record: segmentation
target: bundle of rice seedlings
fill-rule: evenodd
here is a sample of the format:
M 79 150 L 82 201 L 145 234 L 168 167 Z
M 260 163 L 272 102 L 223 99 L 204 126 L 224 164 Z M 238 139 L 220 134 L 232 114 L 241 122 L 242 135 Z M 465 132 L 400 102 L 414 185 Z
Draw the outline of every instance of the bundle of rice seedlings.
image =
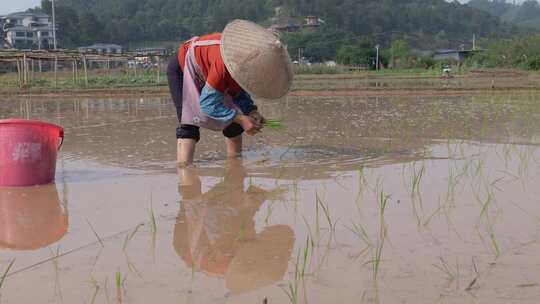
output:
M 281 131 L 285 131 L 287 129 L 285 125 L 279 120 L 275 119 L 267 119 L 264 123 L 264 127 L 277 132 Z

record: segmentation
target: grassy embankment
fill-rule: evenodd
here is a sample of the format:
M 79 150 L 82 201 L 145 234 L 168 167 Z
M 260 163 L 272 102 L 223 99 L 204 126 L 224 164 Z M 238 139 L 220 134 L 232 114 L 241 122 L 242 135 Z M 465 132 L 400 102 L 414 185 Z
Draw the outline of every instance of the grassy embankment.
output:
M 53 72 L 41 72 L 29 73 L 26 83 L 21 84 L 18 73 L 8 73 L 0 74 L 0 94 L 15 95 L 32 93 L 36 94 L 49 93 L 68 93 L 88 92 L 106 90 L 122 92 L 159 91 L 166 88 L 167 83 L 166 76 L 161 70 L 158 76 L 157 70 L 127 71 L 123 69 L 116 70 L 90 70 L 86 78 L 80 71 L 75 77 L 72 71 L 64 71 L 58 72 L 56 79 Z
M 380 92 L 405 90 L 409 91 L 444 90 L 512 90 L 535 89 L 540 88 L 540 73 L 520 70 L 485 70 L 479 71 L 466 68 L 452 70 L 452 78 L 444 78 L 440 69 L 388 69 L 376 71 L 357 70 L 353 71 L 340 67 L 312 66 L 297 69 L 297 73 L 292 90 L 300 93 L 308 91 L 375 91 Z M 10 73 L 0 74 L 0 95 L 25 95 L 32 94 L 41 95 L 102 94 L 155 94 L 168 95 L 168 90 L 166 76 L 162 70 L 158 73 L 155 69 L 138 71 L 119 69 L 117 70 L 90 70 L 87 78 L 81 73 L 74 77 L 72 71 L 62 71 L 57 74 L 56 81 L 53 72 L 30 73 L 26 84 L 20 85 L 17 73 Z

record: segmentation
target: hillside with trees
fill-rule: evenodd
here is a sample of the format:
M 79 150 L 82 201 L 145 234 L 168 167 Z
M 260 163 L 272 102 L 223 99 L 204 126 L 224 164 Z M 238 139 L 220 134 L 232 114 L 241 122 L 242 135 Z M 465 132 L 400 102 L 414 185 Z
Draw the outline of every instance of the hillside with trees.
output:
M 282 20 L 302 20 L 305 16 L 314 15 L 325 21 L 322 27 L 286 34 L 285 38 L 293 55 L 300 50 L 304 56 L 314 60 L 331 59 L 335 58 L 339 49 L 350 45 L 367 44 L 388 47 L 397 39 L 404 39 L 411 47 L 424 48 L 457 48 L 461 46 L 469 47 L 473 36 L 489 38 L 506 38 L 518 33 L 517 28 L 484 11 L 456 2 L 448 2 L 441 0 L 263 0 L 55 0 L 59 30 L 59 39 L 62 46 L 71 47 L 98 42 L 125 44 L 147 41 L 169 41 L 175 44 L 192 36 L 221 30 L 228 21 L 235 18 L 248 19 L 267 26 Z M 50 13 L 50 0 L 42 0 L 42 10 Z
M 484 11 L 494 16 L 499 17 L 504 21 L 509 22 L 521 27 L 540 29 L 540 4 L 535 0 L 527 0 L 520 4 L 516 4 L 508 2 L 505 0 L 472 0 L 467 4 L 470 6 Z

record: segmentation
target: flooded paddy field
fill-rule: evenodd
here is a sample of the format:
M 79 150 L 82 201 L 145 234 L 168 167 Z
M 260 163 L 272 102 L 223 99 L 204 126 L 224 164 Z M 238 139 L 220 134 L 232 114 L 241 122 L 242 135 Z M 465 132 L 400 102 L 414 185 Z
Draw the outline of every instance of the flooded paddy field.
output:
M 198 148 L 196 168 L 176 169 L 175 113 L 170 100 L 155 98 L 117 99 L 98 98 L 55 100 L 37 99 L 1 100 L 0 119 L 11 117 L 39 119 L 63 125 L 67 137 L 58 159 L 55 185 L 24 188 L 0 188 L 0 303 L 485 303 L 538 303 L 540 292 L 540 124 L 539 94 L 523 92 L 466 96 L 346 97 L 289 97 L 281 101 L 261 104 L 261 111 L 269 118 L 281 119 L 287 130 L 265 130 L 261 136 L 245 138 L 246 152 L 241 160 L 226 160 L 221 133 L 203 132 Z
M 381 91 L 383 95 L 393 91 L 430 90 L 467 90 L 471 91 L 478 90 L 509 90 L 536 89 L 540 84 L 540 76 L 536 73 L 530 73 L 514 70 L 474 70 L 464 72 L 461 75 L 458 71 L 450 77 L 443 77 L 435 74 L 427 75 L 410 74 L 405 72 L 401 75 L 350 74 L 322 75 L 301 75 L 296 78 L 292 89 L 297 92 L 312 91 L 358 91 L 358 94 L 366 94 Z

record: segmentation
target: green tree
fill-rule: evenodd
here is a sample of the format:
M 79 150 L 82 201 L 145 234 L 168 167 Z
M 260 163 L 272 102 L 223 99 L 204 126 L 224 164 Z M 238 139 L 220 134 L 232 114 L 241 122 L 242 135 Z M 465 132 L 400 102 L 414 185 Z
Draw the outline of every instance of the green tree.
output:
M 40 6 L 44 13 L 49 14 L 47 15 L 52 15 L 52 2 L 49 0 L 41 0 Z
M 72 9 L 81 21 L 82 28 L 75 27 L 73 34 L 66 32 L 60 37 L 61 41 L 73 43 L 90 42 L 90 40 L 124 43 L 152 40 L 179 40 L 215 31 L 221 31 L 226 23 L 235 18 L 248 19 L 261 24 L 270 25 L 273 17 L 302 23 L 306 15 L 316 15 L 326 22 L 322 28 L 284 35 L 293 54 L 297 57 L 298 49 L 302 49 L 306 57 L 316 61 L 335 58 L 338 48 L 343 45 L 354 45 L 359 37 L 370 36 L 377 37 L 377 42 L 388 49 L 392 40 L 393 33 L 397 31 L 408 34 L 408 42 L 415 47 L 426 48 L 456 47 L 473 36 L 495 38 L 508 37 L 520 33 L 516 28 L 501 22 L 499 18 L 467 5 L 442 0 L 234 0 L 56 0 L 57 6 Z M 71 13 L 58 16 L 59 24 L 72 24 L 75 17 Z M 85 24 L 99 24 L 96 33 L 90 33 Z M 43 9 L 48 10 L 49 0 L 44 0 Z M 273 16 L 278 6 L 280 14 Z
M 81 39 L 79 25 L 79 18 L 77 12 L 73 9 L 69 7 L 59 5 L 55 7 L 56 19 L 56 24 L 58 29 L 57 34 L 58 43 L 60 47 L 74 47 L 78 45 Z
M 102 31 L 102 25 L 97 19 L 95 15 L 89 12 L 85 12 L 80 15 L 78 25 L 79 32 L 81 36 L 77 42 L 87 44 L 91 44 L 99 41 L 104 38 Z
M 396 39 L 398 40 L 393 41 L 390 48 L 391 57 L 392 63 L 392 67 L 402 68 L 409 66 L 411 56 L 410 52 L 410 48 L 408 44 L 405 40 L 401 39 Z
M 338 49 L 336 58 L 337 62 L 343 64 L 347 65 L 362 66 L 374 69 L 376 64 L 376 56 L 377 56 L 375 48 L 366 38 L 359 43 L 354 45 L 343 45 Z M 383 60 L 384 62 L 382 52 L 379 55 L 379 60 L 382 64 Z

